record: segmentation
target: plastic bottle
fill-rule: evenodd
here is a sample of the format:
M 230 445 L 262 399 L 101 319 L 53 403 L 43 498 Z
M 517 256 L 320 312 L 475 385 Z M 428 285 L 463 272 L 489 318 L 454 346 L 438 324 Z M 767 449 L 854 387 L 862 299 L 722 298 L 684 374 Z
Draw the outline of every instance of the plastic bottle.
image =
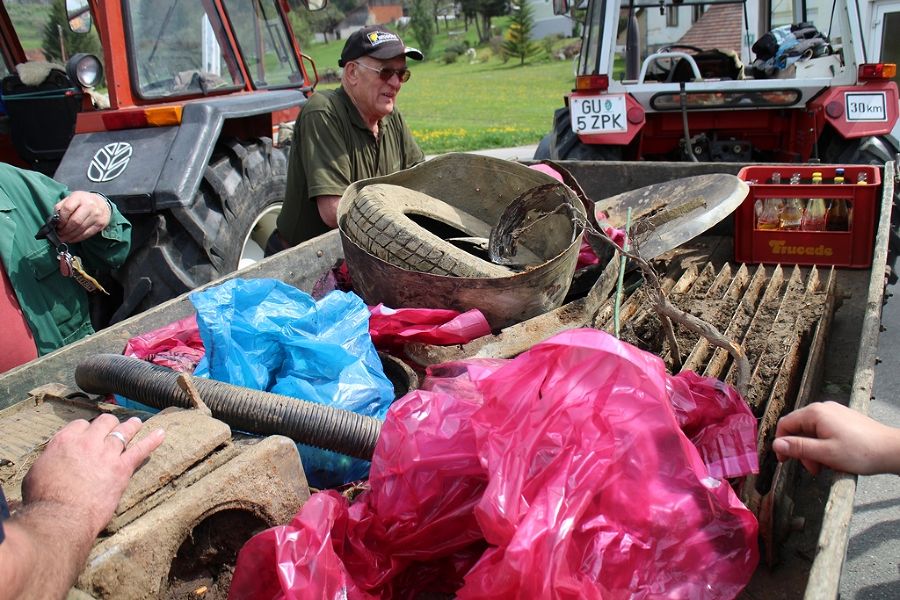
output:
M 791 197 L 786 199 L 785 204 L 780 214 L 780 230 L 800 230 L 803 216 L 804 208 L 800 198 L 796 197 Z M 800 174 L 796 173 L 791 176 L 790 185 L 798 185 L 800 181 Z
M 836 198 L 831 202 L 826 215 L 826 230 L 831 231 L 849 231 L 849 210 L 846 199 L 842 198 Z M 845 183 L 843 168 L 837 168 L 834 180 L 834 184 L 841 185 Z
M 808 199 L 806 203 L 806 207 L 801 220 L 801 229 L 804 231 L 824 231 L 826 227 L 826 205 L 824 199 L 820 196 L 815 196 Z M 821 172 L 814 172 L 812 176 L 812 185 L 820 185 L 822 182 L 822 176 Z
M 784 201 L 780 198 L 766 198 L 760 202 L 763 202 L 757 217 L 757 229 L 770 230 L 775 230 L 780 228 L 780 214 Z M 772 184 L 780 184 L 781 180 L 780 173 L 776 172 L 772 174 L 771 181 Z

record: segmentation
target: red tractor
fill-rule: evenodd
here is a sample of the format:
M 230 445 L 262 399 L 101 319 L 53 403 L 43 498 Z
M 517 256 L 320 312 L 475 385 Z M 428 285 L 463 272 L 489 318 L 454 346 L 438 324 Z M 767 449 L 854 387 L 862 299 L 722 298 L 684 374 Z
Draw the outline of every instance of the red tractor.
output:
M 566 99 L 566 106 L 556 111 L 553 131 L 540 143 L 535 159 L 779 162 L 884 163 L 898 152 L 898 141 L 889 134 L 898 121 L 897 67 L 868 58 L 879 49 L 865 46 L 861 23 L 872 20 L 873 6 L 853 0 L 816 0 L 776 3 L 765 0 L 589 0 L 576 6 L 568 0 L 553 0 L 558 14 L 584 10 L 585 19 L 574 90 Z
M 292 123 L 319 79 L 311 59 L 302 55 L 288 19 L 288 0 L 66 0 L 64 22 L 58 25 L 63 64 L 52 64 L 45 55 L 22 41 L 53 28 L 46 1 L 1 2 L 3 126 L 0 130 L 0 160 L 39 170 L 74 188 L 104 193 L 133 223 L 133 251 L 127 262 L 115 275 L 118 294 L 94 319 L 111 323 L 155 305 L 262 257 L 262 250 L 281 205 L 286 181 L 286 160 L 290 134 L 280 133 L 283 125 Z M 86 53 L 65 56 L 65 27 L 84 35 L 98 35 L 102 56 Z M 322 8 L 326 0 L 299 0 L 308 8 Z M 106 95 L 97 86 L 104 80 Z

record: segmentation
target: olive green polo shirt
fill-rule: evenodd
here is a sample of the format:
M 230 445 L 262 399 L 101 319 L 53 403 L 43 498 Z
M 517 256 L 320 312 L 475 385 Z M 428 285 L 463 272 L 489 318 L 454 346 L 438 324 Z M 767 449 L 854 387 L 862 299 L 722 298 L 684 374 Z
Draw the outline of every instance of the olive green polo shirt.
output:
M 321 234 L 329 230 L 319 215 L 317 204 L 312 198 L 324 195 L 341 195 L 350 184 L 358 180 L 385 175 L 413 166 L 424 160 L 424 156 L 399 112 L 395 110 L 380 121 L 377 139 L 365 123 L 346 91 L 341 87 L 334 90 L 317 92 L 310 97 L 297 119 L 289 162 L 285 201 L 277 221 L 277 227 L 283 238 L 292 243 L 299 243 Z

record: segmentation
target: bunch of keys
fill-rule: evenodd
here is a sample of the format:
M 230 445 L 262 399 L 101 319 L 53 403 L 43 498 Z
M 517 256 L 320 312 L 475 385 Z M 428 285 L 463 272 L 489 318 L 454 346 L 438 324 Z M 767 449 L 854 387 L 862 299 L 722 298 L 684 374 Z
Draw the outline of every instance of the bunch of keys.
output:
M 72 277 L 88 292 L 99 291 L 107 295 L 108 293 L 99 282 L 84 270 L 80 257 L 69 253 L 68 245 L 60 240 L 57 234 L 57 225 L 60 219 L 59 212 L 54 212 L 36 234 L 34 239 L 46 239 L 55 247 L 61 275 L 65 277 Z

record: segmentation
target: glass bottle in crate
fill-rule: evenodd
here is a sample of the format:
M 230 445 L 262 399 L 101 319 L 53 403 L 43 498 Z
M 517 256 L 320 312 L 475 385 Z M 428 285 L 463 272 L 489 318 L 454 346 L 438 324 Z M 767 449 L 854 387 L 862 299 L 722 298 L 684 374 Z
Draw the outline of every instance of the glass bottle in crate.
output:
M 826 227 L 826 205 L 823 197 L 819 196 L 815 196 L 808 199 L 806 203 L 806 207 L 801 220 L 801 229 L 804 231 L 824 231 Z M 814 172 L 812 176 L 812 185 L 820 185 L 822 182 L 822 176 L 821 172 Z
M 768 230 L 776 230 L 780 228 L 780 214 L 783 204 L 782 198 L 766 198 L 760 202 L 763 202 L 757 217 L 757 229 Z M 780 173 L 776 172 L 772 174 L 771 181 L 772 184 L 780 184 L 781 179 Z
M 847 200 L 843 198 L 836 198 L 831 202 L 826 215 L 826 230 L 831 231 L 849 231 L 849 210 Z M 844 168 L 837 168 L 834 180 L 834 184 L 841 185 L 845 184 L 844 172 Z
M 868 185 L 868 175 L 866 171 L 860 171 L 857 176 L 857 185 Z M 851 230 L 853 226 L 853 208 L 852 203 L 849 208 L 848 227 Z
M 800 230 L 803 216 L 803 205 L 801 199 L 795 196 L 787 198 L 780 214 L 780 230 Z M 800 182 L 800 174 L 796 173 L 791 176 L 790 185 L 798 185 Z

